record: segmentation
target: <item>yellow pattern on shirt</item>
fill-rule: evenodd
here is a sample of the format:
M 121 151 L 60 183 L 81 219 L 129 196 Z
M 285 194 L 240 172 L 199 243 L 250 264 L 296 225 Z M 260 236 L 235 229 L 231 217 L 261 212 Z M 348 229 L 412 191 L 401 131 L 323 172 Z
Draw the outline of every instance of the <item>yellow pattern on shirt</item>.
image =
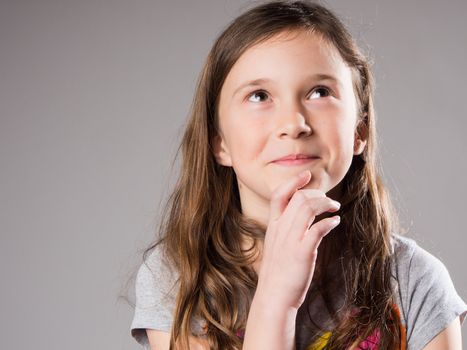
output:
M 328 342 L 329 338 L 330 338 L 332 333 L 331 332 L 327 332 L 322 335 L 313 343 L 308 346 L 306 350 L 320 350 L 324 349 L 324 348 Z

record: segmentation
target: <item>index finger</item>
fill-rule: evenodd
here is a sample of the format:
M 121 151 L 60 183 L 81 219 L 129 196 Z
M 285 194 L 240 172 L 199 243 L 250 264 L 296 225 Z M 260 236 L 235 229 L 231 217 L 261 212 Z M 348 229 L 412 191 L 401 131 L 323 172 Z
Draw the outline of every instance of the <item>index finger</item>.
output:
M 280 217 L 287 205 L 290 199 L 297 190 L 303 187 L 310 181 L 312 176 L 310 171 L 308 169 L 294 177 L 290 180 L 278 186 L 273 192 L 271 196 L 270 205 L 270 220 L 276 220 Z

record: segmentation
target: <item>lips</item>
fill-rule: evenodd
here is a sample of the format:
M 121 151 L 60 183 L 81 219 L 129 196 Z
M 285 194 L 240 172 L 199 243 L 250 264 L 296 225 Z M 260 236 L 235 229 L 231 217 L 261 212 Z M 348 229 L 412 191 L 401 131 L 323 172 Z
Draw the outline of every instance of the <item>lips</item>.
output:
M 320 158 L 315 155 L 309 154 L 290 154 L 274 160 L 273 162 L 284 161 L 288 160 L 307 159 L 313 159 Z

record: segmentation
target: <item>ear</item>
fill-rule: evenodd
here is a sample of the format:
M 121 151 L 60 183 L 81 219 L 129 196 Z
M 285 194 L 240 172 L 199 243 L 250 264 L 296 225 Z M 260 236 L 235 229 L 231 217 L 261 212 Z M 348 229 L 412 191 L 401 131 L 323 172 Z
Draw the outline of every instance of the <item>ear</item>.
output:
M 355 138 L 354 145 L 354 155 L 359 155 L 363 152 L 366 145 L 366 141 L 359 139 Z
M 367 142 L 368 136 L 368 130 L 366 124 L 360 120 L 359 121 L 355 131 L 354 142 L 354 147 L 353 151 L 354 155 L 360 155 L 364 150 Z
M 221 135 L 218 134 L 214 137 L 213 142 L 213 149 L 215 158 L 218 164 L 231 167 L 232 166 L 232 162 L 229 151 L 225 142 L 221 136 Z

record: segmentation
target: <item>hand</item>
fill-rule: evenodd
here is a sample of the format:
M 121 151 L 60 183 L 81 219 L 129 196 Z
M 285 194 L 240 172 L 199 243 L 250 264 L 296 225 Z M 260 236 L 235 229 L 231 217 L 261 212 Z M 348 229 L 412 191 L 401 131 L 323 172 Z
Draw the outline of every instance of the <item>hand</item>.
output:
M 335 212 L 339 209 L 340 204 L 326 196 L 323 191 L 312 189 L 301 189 L 311 180 L 311 175 L 308 171 L 295 177 L 281 185 L 272 193 L 270 205 L 270 215 L 264 243 L 261 265 L 258 275 L 257 295 L 271 305 L 279 305 L 283 308 L 294 308 L 298 309 L 304 300 L 313 276 L 317 254 L 318 247 L 323 237 L 339 224 L 341 218 L 337 215 L 325 218 L 313 224 L 315 217 L 325 212 Z

